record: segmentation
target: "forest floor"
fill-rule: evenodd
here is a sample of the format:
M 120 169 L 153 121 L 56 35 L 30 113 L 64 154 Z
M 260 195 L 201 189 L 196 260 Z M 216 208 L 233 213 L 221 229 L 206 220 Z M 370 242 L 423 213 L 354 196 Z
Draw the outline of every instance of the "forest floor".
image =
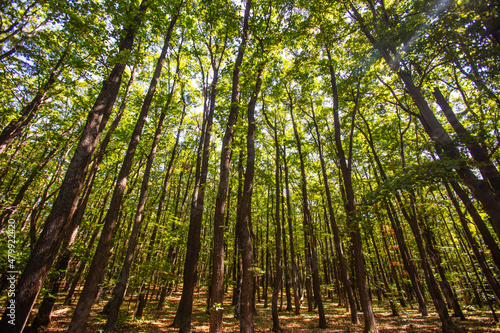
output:
M 343 332 L 363 332 L 363 318 L 362 313 L 358 313 L 360 324 L 354 325 L 350 323 L 350 313 L 330 300 L 325 300 L 324 304 L 328 328 L 319 330 L 317 312 L 307 312 L 307 304 L 303 303 L 300 315 L 295 315 L 293 311 L 280 311 L 279 315 L 282 332 L 286 333 L 313 332 L 318 333 Z M 178 329 L 168 327 L 173 321 L 181 292 L 177 291 L 167 298 L 162 310 L 156 310 L 157 301 L 153 299 L 146 307 L 143 317 L 139 319 L 133 318 L 137 304 L 136 299 L 124 302 L 116 331 L 120 333 L 137 332 L 151 333 L 162 332 L 177 332 Z M 441 332 L 439 318 L 435 312 L 430 312 L 428 317 L 422 317 L 416 309 L 404 308 L 399 309 L 400 316 L 393 318 L 388 304 L 381 305 L 375 299 L 373 303 L 378 327 L 380 333 L 412 332 L 417 333 Z M 500 325 L 495 323 L 490 312 L 475 310 L 470 307 L 464 311 L 467 320 L 462 321 L 457 318 L 453 318 L 457 333 L 474 332 L 500 332 Z M 206 292 L 202 291 L 195 294 L 192 322 L 192 332 L 209 332 L 209 316 L 206 312 Z M 67 306 L 57 303 L 51 326 L 45 332 L 64 332 L 70 321 L 75 305 Z M 272 328 L 270 297 L 269 306 L 265 309 L 262 302 L 257 303 L 257 313 L 254 317 L 255 332 L 270 332 Z M 98 305 L 94 306 L 87 328 L 87 332 L 102 332 L 107 316 L 101 313 L 102 308 L 106 302 L 104 298 Z M 224 306 L 224 332 L 238 332 L 239 322 L 234 317 L 234 306 Z

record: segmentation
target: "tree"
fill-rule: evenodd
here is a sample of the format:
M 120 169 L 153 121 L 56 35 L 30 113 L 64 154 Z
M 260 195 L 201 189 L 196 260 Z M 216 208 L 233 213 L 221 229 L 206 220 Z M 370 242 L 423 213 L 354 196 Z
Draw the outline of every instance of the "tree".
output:
M 110 115 L 120 87 L 122 75 L 127 63 L 117 63 L 105 81 L 93 107 L 89 113 L 86 125 L 67 171 L 58 196 L 46 221 L 43 231 L 38 240 L 34 250 L 17 284 L 16 303 L 19 310 L 16 314 L 16 326 L 23 328 L 38 294 L 53 262 L 63 238 L 68 223 L 76 209 L 77 202 L 84 182 L 86 172 L 93 152 L 96 146 L 101 133 Z M 142 20 L 142 16 L 147 8 L 146 4 L 141 4 L 130 23 L 124 26 L 125 36 L 120 42 L 119 51 L 125 53 L 132 49 L 136 32 Z M 7 323 L 8 319 L 5 311 L 0 326 L 6 333 L 17 329 Z

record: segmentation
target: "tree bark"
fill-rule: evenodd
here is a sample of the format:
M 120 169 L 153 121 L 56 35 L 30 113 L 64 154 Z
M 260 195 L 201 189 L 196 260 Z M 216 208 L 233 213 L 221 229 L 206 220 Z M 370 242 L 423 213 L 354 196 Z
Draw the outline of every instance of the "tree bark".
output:
M 167 53 L 174 25 L 178 17 L 178 12 L 177 15 L 173 15 L 165 39 L 161 53 L 157 61 L 155 70 L 148 90 L 145 96 L 140 113 L 137 119 L 123 162 L 105 219 L 98 245 L 87 275 L 84 287 L 67 332 L 70 333 L 80 333 L 84 332 L 85 328 L 91 308 L 95 301 L 99 290 L 99 284 L 104 277 L 106 268 L 116 229 L 118 217 L 123 200 L 128 179 L 137 147 L 147 118 L 152 101 L 161 73 L 163 67 L 163 63 Z M 183 2 L 177 9 L 179 12 Z
M 72 216 L 75 212 L 79 196 L 83 186 L 87 169 L 94 151 L 98 142 L 104 126 L 108 120 L 119 91 L 122 75 L 126 67 L 126 63 L 118 63 L 113 68 L 107 79 L 103 82 L 103 86 L 94 105 L 90 111 L 81 137 L 67 170 L 58 195 L 46 220 L 44 228 L 17 285 L 16 300 L 16 325 L 9 325 L 6 311 L 0 323 L 0 330 L 7 333 L 16 332 L 24 328 L 30 312 L 54 261 Z M 146 3 L 141 3 L 138 11 L 134 18 L 124 27 L 125 35 L 120 44 L 119 51 L 132 50 L 135 36 L 147 7 Z
M 290 113 L 300 162 L 301 178 L 301 186 L 303 209 L 304 227 L 305 237 L 308 241 L 308 245 L 306 248 L 306 259 L 308 259 L 310 266 L 314 295 L 314 300 L 318 308 L 319 322 L 319 327 L 323 329 L 327 327 L 323 304 L 322 301 L 319 274 L 319 268 L 317 262 L 317 253 L 316 238 L 314 232 L 307 190 L 307 180 L 305 170 L 304 158 L 302 154 L 301 143 L 293 113 L 293 103 L 291 95 L 287 88 L 287 92 L 290 104 Z
M 337 156 L 339 163 L 343 182 L 343 189 L 345 193 L 344 205 L 347 217 L 347 225 L 351 235 L 351 239 L 354 250 L 356 278 L 364 319 L 364 332 L 378 331 L 373 310 L 370 296 L 366 280 L 366 276 L 361 236 L 359 228 L 355 220 L 355 213 L 356 205 L 354 191 L 351 176 L 351 162 L 352 140 L 350 140 L 349 153 L 348 159 L 346 159 L 342 143 L 340 128 L 338 95 L 336 81 L 336 75 L 332 64 L 330 62 L 329 67 L 331 82 L 333 101 L 334 124 L 335 134 L 335 143 L 337 150 Z M 351 139 L 355 114 L 358 107 L 359 90 L 359 86 L 356 94 L 355 107 L 352 114 L 351 135 Z
M 248 23 L 250 15 L 251 0 L 247 0 L 242 24 L 243 28 L 240 43 L 233 70 L 231 100 L 231 105 L 224 136 L 222 142 L 219 178 L 219 183 L 216 201 L 214 221 L 214 238 L 212 284 L 212 298 L 214 306 L 210 308 L 210 332 L 222 332 L 222 308 L 217 306 L 223 302 L 224 250 L 224 221 L 227 192 L 229 185 L 229 177 L 231 157 L 231 146 L 234 134 L 234 126 L 238 118 L 239 106 L 239 90 L 240 68 L 245 51 L 248 34 Z M 249 270 L 252 263 L 252 248 L 249 230 L 247 229 L 248 217 L 250 213 L 250 205 L 246 210 L 245 205 L 251 202 L 251 190 L 244 187 L 237 227 L 243 264 L 243 276 L 241 296 L 240 331 L 245 332 L 253 332 L 252 300 L 253 294 L 253 273 Z M 245 175 L 245 186 L 247 186 L 247 175 L 252 176 L 249 184 L 250 188 L 253 181 L 253 170 L 249 171 L 249 164 L 251 157 L 247 155 L 247 171 Z M 250 154 L 249 149 L 253 147 L 253 142 L 249 132 L 247 138 L 247 153 Z M 250 115 L 252 100 L 248 108 Z M 250 191 L 250 198 L 245 190 Z M 258 89 L 260 89 L 260 84 L 258 79 Z
M 204 199 L 207 180 L 209 161 L 211 135 L 217 90 L 217 84 L 219 77 L 219 67 L 212 59 L 213 73 L 212 83 L 209 90 L 208 105 L 205 102 L 203 129 L 200 138 L 196 163 L 195 185 L 193 191 L 191 203 L 190 218 L 187 247 L 184 265 L 183 282 L 183 286 L 181 298 L 173 322 L 170 326 L 180 328 L 180 332 L 189 332 L 191 328 L 191 321 L 193 296 L 198 270 L 199 253 L 201 246 L 201 234 L 204 206 Z
M 272 129 L 275 149 L 275 226 L 275 245 L 276 251 L 275 270 L 274 283 L 272 297 L 272 320 L 273 324 L 272 331 L 277 332 L 281 330 L 278 313 L 278 302 L 279 294 L 282 288 L 282 248 L 281 244 L 282 240 L 281 229 L 282 228 L 280 219 L 281 217 L 280 213 L 281 207 L 281 194 L 282 192 L 280 182 L 280 177 L 279 173 L 280 169 L 280 152 L 279 154 L 280 147 L 278 139 L 276 124 L 276 117 L 275 115 L 274 125 L 270 122 L 263 110 L 268 126 Z
M 285 181 L 285 185 L 287 208 L 287 214 L 288 230 L 290 245 L 291 269 L 291 281 L 293 290 L 294 298 L 295 315 L 300 314 L 301 300 L 300 300 L 298 284 L 297 277 L 297 266 L 295 253 L 294 234 L 294 230 L 292 220 L 292 209 L 290 199 L 289 179 L 288 174 L 288 166 L 285 147 L 283 147 L 283 157 L 284 165 Z
M 351 321 L 354 325 L 358 323 L 357 312 L 355 301 L 351 286 L 351 282 L 349 276 L 342 243 L 340 236 L 340 232 L 335 218 L 332 199 L 331 195 L 323 152 L 322 142 L 314 110 L 312 110 L 312 117 L 315 128 L 317 139 L 317 143 L 322 172 L 324 186 L 325 188 L 325 193 L 327 200 L 328 213 L 330 224 L 333 234 L 336 254 L 339 261 L 339 266 L 342 283 L 346 291 L 350 308 L 351 316 Z M 330 49 L 327 49 L 327 54 L 330 61 L 331 61 Z
M 136 66 L 133 67 L 121 105 L 115 118 L 106 133 L 105 137 L 100 145 L 90 172 L 89 173 L 87 183 L 78 207 L 72 218 L 63 243 L 62 248 L 56 267 L 56 272 L 61 272 L 56 274 L 49 285 L 52 285 L 51 292 L 46 295 L 38 311 L 37 315 L 30 328 L 34 332 L 41 327 L 48 326 L 50 323 L 52 313 L 56 300 L 55 296 L 59 291 L 63 276 L 62 272 L 66 271 L 68 265 L 71 257 L 71 247 L 74 245 L 80 224 L 83 218 L 94 183 L 95 178 L 98 169 L 105 155 L 106 150 L 114 131 L 118 126 L 122 117 L 126 104 L 129 92 L 135 77 Z M 103 205 L 104 207 L 110 193 L 108 192 Z
M 138 241 L 139 231 L 141 227 L 143 219 L 143 214 L 148 194 L 148 184 L 150 179 L 150 175 L 157 149 L 163 129 L 163 124 L 168 112 L 170 111 L 170 104 L 173 98 L 177 79 L 176 77 L 172 86 L 166 103 L 161 112 L 156 130 L 154 136 L 149 155 L 148 155 L 136 211 L 131 233 L 129 237 L 127 250 L 122 268 L 117 283 L 114 288 L 112 294 L 112 298 L 110 302 L 110 310 L 106 324 L 104 328 L 104 332 L 112 332 L 115 330 L 118 317 L 119 309 L 123 301 L 130 274 L 130 271 Z M 184 119 L 186 106 L 184 105 L 179 127 L 181 127 Z M 179 75 L 179 54 L 177 60 L 177 71 L 176 75 Z M 170 24 L 173 28 L 173 23 Z

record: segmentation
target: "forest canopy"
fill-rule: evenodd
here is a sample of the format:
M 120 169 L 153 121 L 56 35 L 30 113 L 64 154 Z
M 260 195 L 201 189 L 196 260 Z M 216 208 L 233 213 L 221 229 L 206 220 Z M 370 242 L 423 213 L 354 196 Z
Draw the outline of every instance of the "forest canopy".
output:
M 145 0 L 93 1 L 17 0 L 2 3 L 0 14 L 0 299 L 5 306 L 0 323 L 1 332 L 172 331 L 292 331 L 297 323 L 303 330 L 393 332 L 419 330 L 451 332 L 497 328 L 500 293 L 500 3 L 486 0 L 240 0 Z M 147 330 L 136 318 L 167 318 L 168 323 Z M 409 325 L 398 319 L 388 329 L 387 318 L 408 318 L 417 318 Z M 304 324 L 311 315 L 315 324 Z M 66 320 L 56 316 L 58 308 Z

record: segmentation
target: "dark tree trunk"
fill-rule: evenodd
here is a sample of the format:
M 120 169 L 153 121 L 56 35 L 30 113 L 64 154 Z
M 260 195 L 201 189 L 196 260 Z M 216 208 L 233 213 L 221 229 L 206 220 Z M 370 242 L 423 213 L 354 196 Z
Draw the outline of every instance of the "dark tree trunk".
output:
M 16 325 L 8 325 L 8 318 L 5 312 L 0 323 L 0 329 L 4 332 L 16 332 L 23 329 L 33 305 L 54 261 L 72 216 L 74 214 L 85 179 L 86 172 L 92 156 L 103 129 L 109 117 L 118 94 L 121 82 L 121 78 L 126 66 L 124 63 L 118 63 L 113 68 L 109 76 L 105 81 L 93 107 L 90 111 L 81 137 L 67 170 L 58 195 L 47 218 L 42 232 L 23 272 L 17 285 L 16 300 Z M 120 52 L 132 49 L 136 32 L 140 25 L 148 5 L 141 3 L 138 13 L 124 29 L 125 33 L 119 48 Z
M 127 85 L 125 93 L 118 112 L 99 147 L 95 160 L 89 173 L 86 187 L 77 209 L 71 220 L 70 225 L 63 242 L 62 249 L 59 259 L 56 265 L 56 272 L 61 272 L 56 274 L 48 285 L 52 285 L 51 292 L 46 295 L 38 311 L 37 316 L 31 326 L 31 330 L 35 331 L 44 326 L 48 326 L 50 322 L 52 313 L 56 300 L 55 296 L 59 291 L 63 276 L 62 272 L 66 271 L 68 265 L 71 257 L 71 248 L 75 242 L 79 227 L 84 215 L 93 186 L 96 174 L 99 166 L 104 156 L 112 135 L 114 131 L 118 126 L 123 114 L 130 89 L 134 80 L 136 67 L 134 67 L 131 73 L 131 76 Z M 105 207 L 110 193 L 109 191 L 102 206 Z
M 248 34 L 248 22 L 250 15 L 251 0 L 247 0 L 243 20 L 242 38 L 238 51 L 233 70 L 231 101 L 231 106 L 224 136 L 222 142 L 218 191 L 216 201 L 214 223 L 214 240 L 212 286 L 212 297 L 214 304 L 222 304 L 223 300 L 224 252 L 224 221 L 226 198 L 229 185 L 229 176 L 231 156 L 231 146 L 234 134 L 234 129 L 238 116 L 240 67 L 244 56 Z M 253 160 L 254 156 L 250 156 L 253 148 L 253 134 L 250 129 L 256 125 L 252 122 L 247 138 L 247 170 L 245 174 L 245 182 L 237 226 L 243 265 L 243 276 L 241 296 L 240 331 L 245 332 L 253 331 L 252 301 L 253 293 L 253 273 L 249 270 L 253 260 L 251 238 L 247 225 L 250 212 L 251 190 L 253 179 Z M 210 320 L 210 332 L 222 332 L 222 309 L 212 306 Z M 249 117 L 255 107 L 255 102 L 253 98 L 248 107 Z M 260 82 L 258 78 L 256 88 L 260 91 Z
M 286 311 L 292 311 L 293 309 L 292 303 L 291 286 L 291 282 L 289 266 L 288 261 L 288 255 L 286 238 L 285 215 L 285 205 L 283 193 L 283 174 L 282 169 L 280 164 L 279 177 L 280 184 L 279 186 L 281 198 L 281 227 L 282 237 L 283 251 L 284 273 L 284 278 L 286 298 L 287 305 L 286 307 Z M 276 150 L 282 148 L 277 146 Z
M 358 323 L 357 312 L 355 304 L 355 298 L 352 290 L 343 248 L 340 236 L 340 232 L 335 218 L 332 199 L 328 179 L 325 162 L 323 154 L 323 149 L 321 137 L 315 115 L 314 110 L 312 110 L 313 123 L 314 123 L 317 139 L 317 143 L 319 154 L 322 171 L 323 181 L 325 188 L 325 193 L 327 200 L 328 214 L 330 221 L 330 226 L 333 232 L 336 253 L 339 261 L 339 266 L 342 283 L 347 293 L 351 314 L 351 321 L 354 325 Z M 330 52 L 327 48 L 327 53 L 330 60 Z
M 288 177 L 288 165 L 286 155 L 286 150 L 283 146 L 283 158 L 284 164 L 285 182 L 285 186 L 287 206 L 287 219 L 289 231 L 290 250 L 291 264 L 291 281 L 293 290 L 294 298 L 295 315 L 300 314 L 300 300 L 298 284 L 297 277 L 297 266 L 295 254 L 295 246 L 293 237 L 294 233 L 293 231 L 292 216 L 292 210 L 290 200 L 290 193 Z
M 181 298 L 173 322 L 170 326 L 180 328 L 180 332 L 189 332 L 191 328 L 191 320 L 194 288 L 195 288 L 198 271 L 199 254 L 201 246 L 201 234 L 204 206 L 204 200 L 208 171 L 210 151 L 210 145 L 217 90 L 217 84 L 219 76 L 219 65 L 212 61 L 213 65 L 213 76 L 211 85 L 209 90 L 208 105 L 205 102 L 203 127 L 198 148 L 198 154 L 196 162 L 196 168 L 195 185 L 193 191 L 191 203 L 190 218 L 187 247 L 184 265 L 183 282 L 183 286 Z
M 105 219 L 98 245 L 87 275 L 84 287 L 70 324 L 68 328 L 68 333 L 79 333 L 84 332 L 85 328 L 91 308 L 95 301 L 99 290 L 99 284 L 104 277 L 117 224 L 118 217 L 123 200 L 128 179 L 137 147 L 145 124 L 161 73 L 170 42 L 173 28 L 179 14 L 173 16 L 167 33 L 161 53 L 157 61 L 155 70 L 148 90 L 145 96 L 140 113 L 137 119 L 117 181 Z M 179 13 L 182 2 L 178 9 Z
M 314 293 L 314 300 L 318 308 L 319 322 L 319 328 L 326 328 L 327 324 L 322 301 L 319 274 L 319 268 L 318 266 L 316 238 L 314 233 L 314 229 L 311 214 L 307 190 L 307 180 L 305 170 L 305 165 L 301 147 L 301 142 L 296 125 L 293 112 L 293 101 L 291 95 L 287 88 L 290 105 L 290 113 L 300 162 L 301 178 L 301 187 L 303 207 L 304 229 L 305 234 L 304 238 L 308 240 L 308 245 L 306 248 L 306 262 L 308 258 L 312 277 L 312 285 Z
M 344 204 L 347 217 L 347 224 L 350 231 L 351 229 L 351 239 L 353 246 L 355 262 L 356 280 L 361 301 L 364 319 L 364 332 L 378 331 L 373 310 L 370 296 L 366 280 L 366 276 L 364 258 L 362 247 L 361 233 L 354 217 L 356 207 L 354 191 L 351 178 L 351 165 L 352 139 L 354 124 L 354 118 L 358 107 L 359 91 L 359 86 L 356 94 L 355 107 L 352 113 L 351 130 L 351 137 L 349 149 L 349 155 L 346 159 L 342 143 L 340 128 L 338 95 L 336 83 L 336 75 L 332 64 L 329 64 L 333 101 L 334 122 L 335 136 L 335 143 L 337 150 L 337 155 L 342 175 L 342 182 L 345 195 Z
M 263 279 L 263 293 L 262 297 L 264 301 L 264 303 L 263 307 L 266 308 L 268 307 L 268 292 L 270 268 L 270 253 L 269 248 L 270 247 L 266 246 L 265 265 L 265 271 Z M 266 204 L 267 204 L 266 211 L 266 234 L 265 243 L 269 245 L 269 218 L 270 220 L 269 214 L 270 216 L 269 201 L 270 196 L 269 192 L 267 197 Z
M 241 251 L 239 247 L 238 228 L 235 226 L 234 234 L 235 248 L 238 249 L 236 254 L 237 266 L 236 286 L 236 291 L 233 299 L 235 302 L 235 309 L 234 314 L 235 318 L 239 319 L 241 310 L 241 293 L 243 273 L 243 264 L 241 258 Z M 238 179 L 237 202 L 237 216 L 241 215 L 240 214 L 241 204 L 241 200 L 243 193 L 243 176 L 244 170 L 243 165 L 244 153 L 241 149 L 239 153 L 238 170 Z
M 282 248 L 281 244 L 282 240 L 281 229 L 282 227 L 280 219 L 281 217 L 280 213 L 281 207 L 281 194 L 282 192 L 280 182 L 280 177 L 279 173 L 280 169 L 280 152 L 279 154 L 280 147 L 278 139 L 276 124 L 276 116 L 274 120 L 274 125 L 270 122 L 265 113 L 267 124 L 273 131 L 273 135 L 275 150 L 275 225 L 275 243 L 276 251 L 275 270 L 274 283 L 272 297 L 272 320 L 273 324 L 272 331 L 276 332 L 281 330 L 278 313 L 278 300 L 280 292 L 282 289 Z
M 94 176 L 91 171 L 86 190 L 80 204 L 72 218 L 69 229 L 66 234 L 56 265 L 56 271 L 54 275 L 50 277 L 49 286 L 52 286 L 50 293 L 46 294 L 38 310 L 38 312 L 30 327 L 30 332 L 36 332 L 42 328 L 40 327 L 47 327 L 50 323 L 53 309 L 56 301 L 56 297 L 60 289 L 62 282 L 72 256 L 71 248 L 75 243 L 77 238 L 78 228 L 83 217 L 86 205 L 87 205 Z M 111 193 L 111 188 L 106 194 L 103 201 L 103 206 L 105 206 Z M 91 238 L 88 248 L 90 250 L 97 236 L 96 232 Z M 102 221 L 103 213 L 102 211 L 98 219 L 99 223 Z M 114 178 L 112 184 L 113 185 L 116 178 Z
M 138 241 L 139 233 L 143 219 L 143 214 L 148 194 L 148 184 L 150 179 L 150 175 L 157 149 L 163 129 L 163 124 L 168 112 L 170 112 L 170 104 L 172 100 L 175 89 L 177 77 L 175 78 L 166 103 L 161 112 L 156 130 L 154 136 L 149 155 L 148 155 L 136 211 L 131 232 L 129 237 L 127 249 L 124 262 L 117 283 L 114 288 L 112 294 L 112 298 L 110 302 L 110 310 L 106 324 L 104 328 L 104 332 L 112 332 L 115 330 L 118 317 L 119 309 L 122 303 L 130 275 L 130 271 Z M 179 126 L 181 128 L 184 119 L 186 106 L 184 107 Z M 179 73 L 179 54 L 177 60 L 177 76 Z M 170 31 L 172 30 L 176 19 L 172 19 Z

